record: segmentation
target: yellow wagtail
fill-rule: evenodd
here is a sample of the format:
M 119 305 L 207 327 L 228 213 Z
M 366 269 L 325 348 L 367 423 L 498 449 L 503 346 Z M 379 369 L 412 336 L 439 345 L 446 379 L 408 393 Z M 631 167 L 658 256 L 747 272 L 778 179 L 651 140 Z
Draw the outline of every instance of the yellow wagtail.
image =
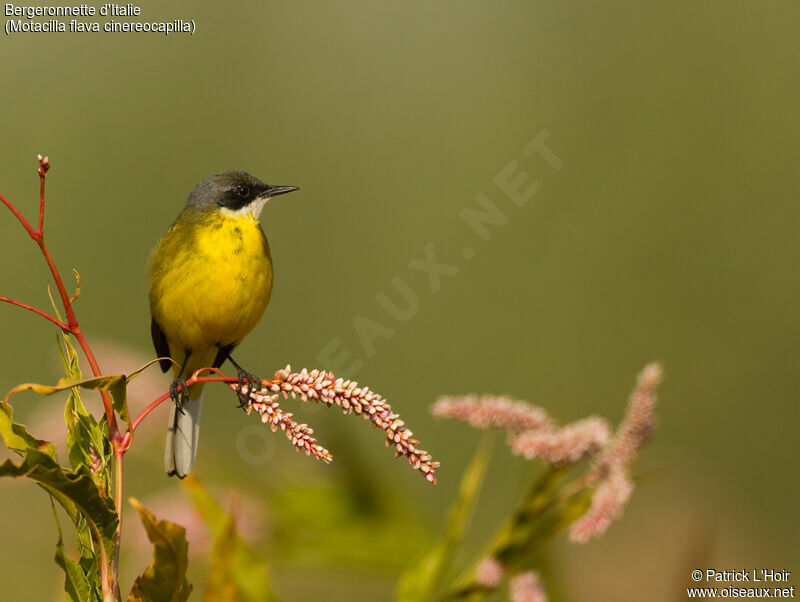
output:
M 164 359 L 160 365 L 165 373 L 172 364 L 175 379 L 170 390 L 174 401 L 169 421 L 165 454 L 165 468 L 168 474 L 184 478 L 191 470 L 196 456 L 203 391 L 202 384 L 195 384 L 188 392 L 184 381 L 198 369 L 209 366 L 218 367 L 228 358 L 239 371 L 240 377 L 252 378 L 230 357 L 230 353 L 258 323 L 269 301 L 273 283 L 273 269 L 268 242 L 258 220 L 265 204 L 272 197 L 294 191 L 298 187 L 269 185 L 242 171 L 229 171 L 206 178 L 191 191 L 184 208 L 154 251 L 150 264 L 150 302 L 152 339 L 158 356 L 171 358 L 174 362 Z

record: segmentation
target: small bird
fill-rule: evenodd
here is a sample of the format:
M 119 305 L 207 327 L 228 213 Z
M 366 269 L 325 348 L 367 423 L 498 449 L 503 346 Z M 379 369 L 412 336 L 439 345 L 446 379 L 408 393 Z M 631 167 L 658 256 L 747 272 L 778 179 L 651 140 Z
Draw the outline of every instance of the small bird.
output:
M 272 197 L 295 191 L 298 187 L 269 185 L 243 171 L 228 171 L 206 178 L 190 192 L 184 208 L 153 252 L 149 266 L 150 290 L 151 335 L 156 352 L 162 358 L 160 365 L 163 372 L 173 367 L 174 380 L 169 391 L 174 402 L 169 419 L 165 453 L 165 469 L 168 475 L 183 478 L 191 471 L 196 456 L 203 394 L 202 384 L 196 384 L 187 391 L 185 380 L 201 367 L 220 367 L 228 358 L 239 371 L 239 378 L 253 379 L 230 356 L 231 352 L 258 323 L 269 302 L 273 283 L 273 269 L 269 245 L 258 219 L 264 206 Z

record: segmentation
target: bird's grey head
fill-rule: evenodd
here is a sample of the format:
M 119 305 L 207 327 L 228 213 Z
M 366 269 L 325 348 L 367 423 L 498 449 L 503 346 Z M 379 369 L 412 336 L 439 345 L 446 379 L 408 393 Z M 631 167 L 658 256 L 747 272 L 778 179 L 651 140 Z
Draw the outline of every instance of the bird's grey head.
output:
M 235 215 L 243 215 L 251 212 L 257 219 L 263 206 L 269 198 L 297 190 L 295 186 L 279 186 L 269 185 L 243 171 L 235 170 L 213 175 L 199 183 L 190 193 L 187 198 L 186 207 L 199 209 L 218 208 Z

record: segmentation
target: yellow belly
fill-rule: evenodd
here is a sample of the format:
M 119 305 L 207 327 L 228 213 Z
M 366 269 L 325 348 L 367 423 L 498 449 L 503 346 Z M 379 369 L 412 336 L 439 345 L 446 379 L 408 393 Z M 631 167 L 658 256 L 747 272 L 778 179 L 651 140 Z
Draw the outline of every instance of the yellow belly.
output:
M 205 361 L 200 367 L 211 364 L 217 348 L 239 343 L 258 323 L 269 301 L 273 278 L 272 265 L 268 244 L 259 223 L 251 216 L 232 217 L 215 210 L 206 215 L 184 211 L 158 246 L 151 262 L 152 287 L 150 297 L 151 313 L 167 337 L 173 359 L 182 360 L 183 350 L 190 350 Z

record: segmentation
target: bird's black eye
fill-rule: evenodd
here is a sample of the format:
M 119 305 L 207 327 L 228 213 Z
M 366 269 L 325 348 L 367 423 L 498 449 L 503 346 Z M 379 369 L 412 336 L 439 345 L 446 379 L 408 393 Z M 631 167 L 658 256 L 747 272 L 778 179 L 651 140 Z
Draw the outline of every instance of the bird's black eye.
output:
M 248 185 L 241 184 L 236 187 L 236 193 L 238 197 L 243 198 L 247 198 L 250 194 L 250 189 Z

